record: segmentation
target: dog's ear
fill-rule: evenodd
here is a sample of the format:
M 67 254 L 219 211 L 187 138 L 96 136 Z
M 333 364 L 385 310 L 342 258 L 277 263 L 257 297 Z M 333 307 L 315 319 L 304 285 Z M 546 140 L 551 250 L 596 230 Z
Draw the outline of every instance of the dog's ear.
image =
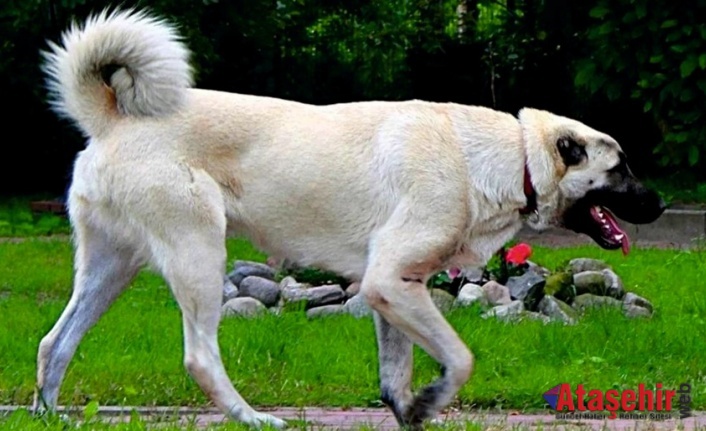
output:
M 588 156 L 587 155 L 584 147 L 569 137 L 563 137 L 558 139 L 557 144 L 556 144 L 565 166 L 568 167 L 577 165 Z

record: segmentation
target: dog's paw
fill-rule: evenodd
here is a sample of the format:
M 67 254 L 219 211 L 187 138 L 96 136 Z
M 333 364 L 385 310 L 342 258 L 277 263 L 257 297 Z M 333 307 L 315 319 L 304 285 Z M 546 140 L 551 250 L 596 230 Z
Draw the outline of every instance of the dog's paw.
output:
M 253 416 L 247 422 L 252 426 L 259 428 L 269 427 L 273 427 L 277 429 L 283 429 L 287 427 L 287 422 L 281 419 L 269 414 L 265 413 L 255 412 Z

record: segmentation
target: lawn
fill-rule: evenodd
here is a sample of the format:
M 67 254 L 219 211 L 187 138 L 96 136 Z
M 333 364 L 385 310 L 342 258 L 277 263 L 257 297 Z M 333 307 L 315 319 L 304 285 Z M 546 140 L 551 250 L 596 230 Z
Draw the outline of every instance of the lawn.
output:
M 465 407 L 539 409 L 546 407 L 541 393 L 562 382 L 605 390 L 636 388 L 639 383 L 673 388 L 686 381 L 693 386 L 694 410 L 706 408 L 706 385 L 703 364 L 706 359 L 706 299 L 704 295 L 706 252 L 635 249 L 628 258 L 593 247 L 554 250 L 537 247 L 532 259 L 552 269 L 571 257 L 594 257 L 607 260 L 623 278 L 627 288 L 653 301 L 656 314 L 649 320 L 627 320 L 616 310 L 597 310 L 584 317 L 577 326 L 547 325 L 535 321 L 507 324 L 480 318 L 478 308 L 453 310 L 447 317 L 476 355 L 476 368 L 470 382 L 461 389 L 457 403 Z M 378 406 L 377 361 L 372 320 L 341 316 L 309 321 L 302 312 L 287 312 L 280 316 L 270 315 L 252 320 L 228 319 L 220 327 L 220 341 L 224 362 L 233 381 L 244 397 L 256 406 Z M 82 342 L 69 368 L 60 396 L 60 404 L 83 405 L 95 400 L 102 405 L 173 405 L 206 406 L 208 401 L 182 367 L 181 313 L 162 279 L 145 270 Z M 35 381 L 36 345 L 58 318 L 70 294 L 72 270 L 71 245 L 66 239 L 31 239 L 18 243 L 0 243 L 0 365 L 0 404 L 29 404 Z M 439 368 L 424 352 L 416 351 L 414 386 L 421 386 L 436 377 Z M 229 257 L 263 261 L 265 256 L 255 251 L 246 241 L 228 241 Z

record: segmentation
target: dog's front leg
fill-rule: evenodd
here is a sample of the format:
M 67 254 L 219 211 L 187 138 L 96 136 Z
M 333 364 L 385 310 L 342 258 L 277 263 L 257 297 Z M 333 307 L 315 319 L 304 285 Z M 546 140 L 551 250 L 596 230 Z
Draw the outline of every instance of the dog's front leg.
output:
M 378 312 L 374 312 L 374 318 L 378 345 L 379 369 L 381 396 L 382 401 L 391 409 L 399 423 L 403 425 L 406 420 L 404 416 L 412 401 L 411 382 L 412 373 L 413 345 L 411 341 L 406 335 L 386 321 Z
M 406 380 L 405 369 L 412 356 L 404 354 L 405 345 L 390 347 L 390 331 L 378 331 L 378 337 L 383 336 L 379 343 L 387 350 L 380 353 L 382 385 L 393 383 L 395 391 L 387 393 L 393 397 L 402 397 L 385 400 L 394 406 L 406 406 L 405 411 L 395 412 L 402 426 L 408 426 L 414 429 L 420 429 L 423 421 L 432 417 L 451 402 L 459 389 L 468 379 L 472 370 L 473 358 L 471 353 L 431 300 L 429 293 L 421 279 L 417 280 L 406 277 L 400 266 L 384 262 L 370 266 L 366 273 L 361 290 L 371 306 L 378 313 L 391 325 L 421 347 L 442 365 L 444 371 L 441 377 L 423 389 L 408 404 L 405 399 L 404 386 L 408 384 Z M 389 370 L 395 366 L 399 367 L 399 375 Z M 400 362 L 393 364 L 392 358 Z M 386 388 L 382 386 L 383 394 Z

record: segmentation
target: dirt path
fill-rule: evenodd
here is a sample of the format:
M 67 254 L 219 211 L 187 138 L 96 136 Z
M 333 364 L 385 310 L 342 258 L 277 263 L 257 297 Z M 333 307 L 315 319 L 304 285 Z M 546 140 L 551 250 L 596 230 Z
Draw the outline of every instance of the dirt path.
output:
M 534 232 L 527 230 L 523 230 L 515 237 L 519 241 L 523 241 L 533 245 L 539 245 L 556 248 L 563 247 L 569 247 L 585 245 L 596 245 L 593 241 L 586 236 L 563 231 L 553 230 L 541 233 Z M 684 249 L 694 247 L 694 243 L 684 243 L 672 241 L 649 241 L 639 240 L 634 242 L 633 246 L 640 248 Z M 29 240 L 44 241 L 67 241 L 71 239 L 71 236 L 66 234 L 57 234 L 59 235 L 20 237 L 0 237 L 0 243 L 21 243 Z
M 538 245 L 555 248 L 591 245 L 598 247 L 588 236 L 565 232 L 554 229 L 541 233 L 530 231 L 525 229 L 516 236 L 517 241 L 522 241 L 532 245 Z M 679 249 L 685 249 L 697 247 L 699 245 L 693 242 L 688 243 L 666 240 L 658 241 L 636 240 L 630 246 L 637 248 Z
M 522 414 L 514 412 L 451 412 L 439 415 L 437 421 L 443 423 L 473 422 L 482 424 L 483 429 L 497 431 L 514 431 L 544 429 L 574 431 L 582 430 L 591 431 L 643 431 L 706 430 L 706 412 L 694 412 L 692 417 L 682 420 L 621 419 L 609 420 L 590 419 L 586 420 L 568 419 L 557 419 L 553 414 Z M 342 409 L 313 407 L 303 408 L 280 407 L 262 410 L 292 422 L 294 430 L 306 424 L 306 430 L 352 430 L 365 426 L 369 429 L 385 431 L 397 430 L 398 428 L 393 416 L 387 409 L 371 408 Z M 167 407 L 100 407 L 99 415 L 116 422 L 130 419 L 130 412 L 136 412 L 147 421 L 176 421 L 184 423 L 194 423 L 203 428 L 212 425 L 226 422 L 225 416 L 212 409 L 202 409 Z M 8 413 L 23 407 L 15 406 L 0 406 L 0 414 Z

